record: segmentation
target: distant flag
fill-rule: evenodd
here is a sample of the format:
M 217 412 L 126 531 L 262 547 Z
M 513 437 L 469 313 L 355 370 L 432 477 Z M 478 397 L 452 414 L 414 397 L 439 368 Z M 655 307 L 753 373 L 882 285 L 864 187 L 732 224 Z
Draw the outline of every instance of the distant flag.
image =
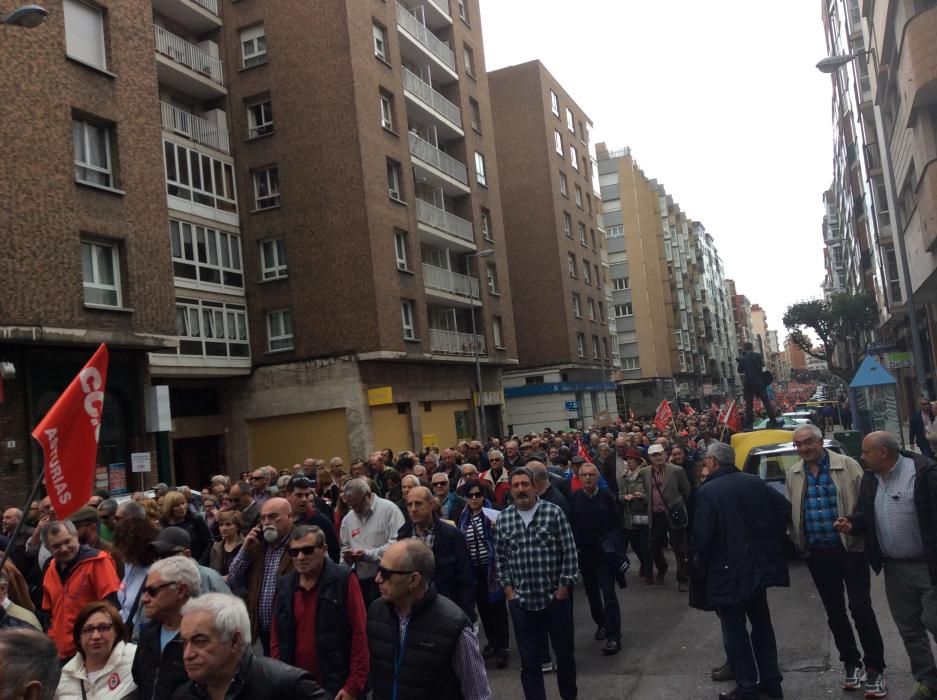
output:
M 594 464 L 589 454 L 588 449 L 584 445 L 582 441 L 581 437 L 577 436 L 578 454 L 584 458 L 585 462 L 589 464 Z
M 655 428 L 659 431 L 665 430 L 671 422 L 673 418 L 673 413 L 668 401 L 664 399 L 658 407 L 655 414 L 654 422 Z

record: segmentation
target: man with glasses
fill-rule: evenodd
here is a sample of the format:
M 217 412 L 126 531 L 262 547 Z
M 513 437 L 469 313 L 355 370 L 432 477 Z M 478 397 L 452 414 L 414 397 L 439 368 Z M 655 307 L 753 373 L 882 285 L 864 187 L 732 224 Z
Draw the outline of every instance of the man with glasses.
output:
M 187 682 L 188 678 L 183 663 L 183 644 L 179 637 L 183 606 L 188 600 L 201 594 L 199 570 L 194 561 L 186 556 L 173 556 L 151 564 L 142 592 L 142 602 L 145 615 L 149 622 L 142 631 L 132 667 L 132 673 L 140 700 L 159 700 L 172 697 L 175 690 Z
M 839 532 L 835 526 L 838 518 L 852 513 L 857 509 L 863 470 L 857 462 L 848 456 L 827 450 L 823 444 L 823 433 L 815 425 L 803 425 L 794 430 L 793 441 L 800 458 L 786 473 L 786 489 L 792 508 L 791 536 L 798 551 L 804 558 L 827 614 L 828 624 L 846 671 L 842 686 L 846 691 L 864 688 L 866 697 L 885 697 L 884 663 L 884 645 L 871 600 L 869 561 L 865 551 L 865 541 L 863 535 Z M 860 653 L 846 610 L 846 595 L 849 608 L 864 654 Z
M 488 461 L 491 467 L 486 471 L 482 472 L 480 476 L 481 480 L 488 482 L 493 492 L 493 497 L 492 501 L 493 507 L 500 510 L 505 507 L 507 497 L 511 490 L 508 471 L 504 466 L 504 456 L 502 452 L 498 450 L 492 450 L 488 455 Z
M 334 563 L 326 556 L 326 540 L 324 532 L 316 526 L 298 525 L 291 532 L 287 550 L 293 561 L 294 571 L 280 578 L 274 605 L 270 647 L 272 657 L 310 672 L 319 684 L 337 700 L 353 700 L 364 693 L 369 669 L 369 660 L 366 627 L 367 616 L 358 580 L 347 566 Z
M 340 544 L 330 517 L 320 510 L 320 500 L 316 497 L 312 487 L 312 482 L 302 475 L 292 476 L 287 485 L 286 499 L 291 503 L 294 526 L 311 525 L 318 527 L 324 534 L 328 549 L 328 555 L 334 562 L 338 563 L 340 559 Z
M 415 538 L 392 543 L 383 553 L 376 577 L 382 599 L 369 606 L 367 628 L 370 653 L 371 682 L 376 699 L 397 698 L 409 700 L 458 697 L 467 700 L 488 700 L 491 695 L 483 660 L 472 624 L 460 608 L 430 585 L 435 569 L 434 554 L 427 545 Z
M 271 498 L 271 494 L 269 490 L 270 483 L 266 467 L 262 467 L 253 471 L 250 477 L 251 491 L 253 499 L 261 507 Z
M 466 503 L 465 499 L 456 494 L 449 478 L 445 473 L 437 472 L 432 475 L 431 480 L 431 486 L 433 494 L 439 506 L 441 518 L 455 522 L 457 521 Z
M 252 495 L 251 486 L 245 481 L 238 481 L 229 488 L 228 496 L 223 499 L 223 504 L 229 508 L 239 510 L 242 515 L 242 535 L 246 535 L 255 528 L 259 520 L 261 507 Z

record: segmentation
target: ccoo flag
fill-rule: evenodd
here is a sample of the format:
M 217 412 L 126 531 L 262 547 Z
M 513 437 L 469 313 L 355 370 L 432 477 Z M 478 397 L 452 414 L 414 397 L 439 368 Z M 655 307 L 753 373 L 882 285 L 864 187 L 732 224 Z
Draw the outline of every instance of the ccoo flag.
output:
M 42 447 L 45 459 L 45 485 L 57 517 L 63 520 L 85 505 L 91 496 L 94 479 L 109 352 L 103 343 L 36 427 L 32 434 Z

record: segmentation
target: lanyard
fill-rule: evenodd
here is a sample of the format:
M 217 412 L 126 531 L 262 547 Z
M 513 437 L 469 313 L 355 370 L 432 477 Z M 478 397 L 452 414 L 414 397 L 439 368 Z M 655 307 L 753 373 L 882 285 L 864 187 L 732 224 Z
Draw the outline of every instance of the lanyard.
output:
M 392 700 L 397 700 L 398 690 L 398 677 L 405 651 L 409 625 L 409 621 L 404 629 L 400 643 L 400 650 L 395 660 L 394 677 L 392 691 Z

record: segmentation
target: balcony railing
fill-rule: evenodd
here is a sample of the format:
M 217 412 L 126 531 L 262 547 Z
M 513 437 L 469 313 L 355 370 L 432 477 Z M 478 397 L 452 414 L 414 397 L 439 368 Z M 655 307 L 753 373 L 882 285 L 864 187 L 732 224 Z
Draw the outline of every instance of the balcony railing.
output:
M 197 4 L 216 15 L 218 15 L 218 4 L 217 0 L 192 0 Z
M 454 72 L 456 71 L 455 56 L 453 51 L 443 42 L 439 39 L 402 5 L 398 3 L 396 7 L 397 24 Z
M 205 51 L 176 35 L 157 25 L 154 24 L 156 51 L 220 84 L 224 84 L 222 63 L 220 59 L 211 55 Z
M 472 223 L 418 198 L 416 202 L 417 206 L 416 210 L 417 220 L 452 235 L 474 243 L 474 233 Z
M 416 95 L 419 100 L 454 124 L 461 126 L 461 109 L 446 98 L 418 76 L 406 68 L 403 68 L 404 85 L 405 89 Z
M 473 356 L 477 354 L 482 355 L 486 354 L 484 336 L 436 329 L 430 328 L 430 337 L 431 352 L 440 354 Z
M 185 135 L 193 141 L 226 153 L 230 153 L 229 135 L 227 130 L 211 122 L 165 102 L 161 102 L 162 123 L 163 129 Z
M 467 168 L 464 164 L 440 150 L 411 131 L 409 135 L 410 151 L 413 156 L 429 164 L 456 180 L 466 185 L 468 184 Z
M 431 265 L 423 263 L 422 268 L 424 283 L 426 287 L 456 295 L 475 299 L 479 299 L 479 281 L 475 278 Z

